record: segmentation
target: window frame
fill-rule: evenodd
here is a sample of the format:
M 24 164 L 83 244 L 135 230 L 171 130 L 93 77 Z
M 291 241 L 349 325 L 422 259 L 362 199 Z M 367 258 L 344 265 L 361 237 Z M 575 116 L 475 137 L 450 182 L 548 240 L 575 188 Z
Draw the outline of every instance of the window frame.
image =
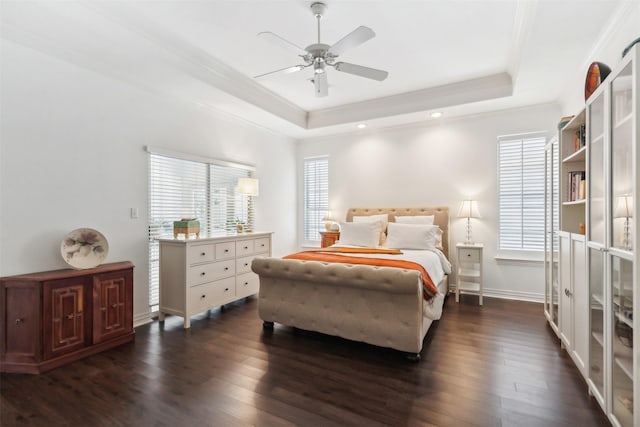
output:
M 159 303 L 159 244 L 158 239 L 173 238 L 172 227 L 172 221 L 180 219 L 180 216 L 196 214 L 196 209 L 201 213 L 197 215 L 201 223 L 201 237 L 215 233 L 234 232 L 236 220 L 253 223 L 254 218 L 249 219 L 248 197 L 244 197 L 236 193 L 233 186 L 233 192 L 229 197 L 229 182 L 216 186 L 216 177 L 224 182 L 237 177 L 253 177 L 255 170 L 255 166 L 175 152 L 148 146 L 144 148 L 147 153 L 148 169 L 147 173 L 148 181 L 148 211 L 147 215 L 148 247 L 149 288 L 148 292 L 149 304 L 152 312 L 156 310 Z M 169 164 L 174 161 L 195 163 L 192 168 L 202 168 L 205 176 L 204 182 L 200 177 L 194 183 L 193 191 L 200 191 L 204 196 L 193 202 L 192 208 L 185 207 L 179 203 L 174 204 L 175 194 L 173 200 L 169 194 L 168 212 L 157 212 L 154 196 L 156 191 L 154 179 L 156 172 L 152 163 L 156 156 L 177 170 L 187 167 L 187 164 Z M 225 218 L 222 222 L 214 218 L 213 213 L 216 209 L 215 200 L 220 201 L 221 193 L 231 205 L 224 208 L 225 212 Z M 181 185 L 180 179 L 170 179 L 166 182 Z M 216 218 L 220 215 L 221 211 L 218 207 Z M 194 208 L 195 204 L 199 204 L 199 209 Z M 175 210 L 171 211 L 171 208 L 177 208 L 180 213 Z M 232 218 L 228 217 L 230 212 L 233 212 Z M 228 172 L 223 168 L 230 168 Z M 161 210 L 165 209 L 164 205 Z
M 303 246 L 319 246 L 321 239 L 320 231 L 325 229 L 320 225 L 322 220 L 329 208 L 329 155 L 322 155 L 303 158 L 302 173 L 302 234 Z M 307 165 L 311 163 L 317 163 L 322 161 L 326 165 L 321 169 L 323 181 L 319 183 L 314 183 L 315 191 L 314 203 L 315 207 L 313 216 L 308 214 L 308 208 L 307 191 L 309 187 L 307 180 L 308 175 L 307 170 Z M 317 167 L 314 175 L 318 175 Z M 313 225 L 307 223 L 311 220 Z
M 496 259 L 510 261 L 525 261 L 542 262 L 545 250 L 544 243 L 544 226 L 545 170 L 544 158 L 545 154 L 545 148 L 550 141 L 546 132 L 529 132 L 516 134 L 498 136 L 496 146 L 497 168 L 497 212 L 498 216 L 497 237 L 497 252 Z M 535 149 L 541 158 L 533 160 L 540 163 L 536 173 L 530 173 L 530 177 L 540 175 L 540 181 L 537 186 L 535 199 L 540 198 L 540 219 L 537 233 L 529 235 L 529 239 L 523 234 L 523 230 L 528 229 L 527 225 L 524 202 L 520 203 L 520 232 L 519 236 L 521 247 L 503 246 L 504 240 L 507 236 L 503 231 L 503 198 L 502 181 L 501 144 L 505 142 L 512 142 L 519 139 L 521 161 L 519 165 L 521 175 L 523 175 L 523 164 L 522 159 L 524 145 L 529 141 L 539 144 Z M 525 181 L 524 176 L 520 181 L 521 196 L 525 197 L 521 187 Z M 527 244 L 527 240 L 532 241 L 539 240 L 538 245 Z M 529 209 L 530 214 L 537 209 Z

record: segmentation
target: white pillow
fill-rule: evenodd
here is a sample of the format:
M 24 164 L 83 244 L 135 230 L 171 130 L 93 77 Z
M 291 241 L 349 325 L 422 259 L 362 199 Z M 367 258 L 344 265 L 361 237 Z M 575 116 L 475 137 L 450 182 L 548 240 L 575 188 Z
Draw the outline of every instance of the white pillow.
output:
M 366 222 L 380 222 L 380 232 L 385 233 L 389 221 L 388 218 L 388 214 L 378 214 L 380 215 L 358 216 L 353 216 L 353 222 L 357 223 Z
M 388 223 L 388 233 L 385 247 L 396 249 L 435 249 L 439 227 L 434 225 L 412 224 L 392 223 Z
M 432 225 L 434 222 L 434 215 L 426 215 L 422 216 L 395 216 L 395 223 L 412 224 L 423 224 Z
M 379 222 L 340 222 L 340 231 L 339 244 L 348 245 L 370 247 L 377 247 L 379 242 L 380 230 L 380 226 Z

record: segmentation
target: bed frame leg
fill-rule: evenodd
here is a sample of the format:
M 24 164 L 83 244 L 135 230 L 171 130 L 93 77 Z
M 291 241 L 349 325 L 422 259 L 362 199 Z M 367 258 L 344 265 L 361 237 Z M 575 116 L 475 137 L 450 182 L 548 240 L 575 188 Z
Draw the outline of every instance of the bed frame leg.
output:
M 405 358 L 410 361 L 413 362 L 419 362 L 421 357 L 420 354 L 421 353 L 405 353 Z
M 264 330 L 273 331 L 274 327 L 274 322 L 264 321 L 263 324 L 263 328 Z

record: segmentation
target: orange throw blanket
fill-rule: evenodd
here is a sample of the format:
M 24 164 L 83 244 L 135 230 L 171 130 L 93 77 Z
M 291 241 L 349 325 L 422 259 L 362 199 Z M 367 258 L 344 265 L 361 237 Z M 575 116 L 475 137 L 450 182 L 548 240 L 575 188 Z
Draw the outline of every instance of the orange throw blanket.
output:
M 283 259 L 294 259 L 310 261 L 367 265 L 391 267 L 406 269 L 415 270 L 420 272 L 423 284 L 423 297 L 427 301 L 437 294 L 438 290 L 426 270 L 422 265 L 411 261 L 376 258 L 370 258 L 341 255 L 337 255 L 329 252 L 358 253 L 391 253 L 386 251 L 394 251 L 393 254 L 401 254 L 401 251 L 371 248 L 364 249 L 356 248 L 343 248 L 339 247 L 326 251 L 330 248 L 324 248 L 320 250 L 314 250 L 299 252 L 285 256 Z M 358 251 L 352 251 L 352 249 L 358 249 Z

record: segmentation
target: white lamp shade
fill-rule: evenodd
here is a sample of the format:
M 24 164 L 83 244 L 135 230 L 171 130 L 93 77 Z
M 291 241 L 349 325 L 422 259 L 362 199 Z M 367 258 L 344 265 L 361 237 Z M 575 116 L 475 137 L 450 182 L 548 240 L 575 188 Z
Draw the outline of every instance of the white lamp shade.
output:
M 457 216 L 457 217 L 464 218 L 481 218 L 477 204 L 477 201 L 473 200 L 466 200 L 461 203 Z
M 322 221 L 334 221 L 334 219 L 331 211 L 329 209 L 327 212 L 326 210 L 324 217 L 323 216 Z
M 616 198 L 616 205 L 614 211 L 614 218 L 628 218 L 633 217 L 633 200 L 631 195 L 624 195 Z
M 239 178 L 238 181 L 237 191 L 240 194 L 251 196 L 259 196 L 259 183 L 258 179 L 252 178 Z

